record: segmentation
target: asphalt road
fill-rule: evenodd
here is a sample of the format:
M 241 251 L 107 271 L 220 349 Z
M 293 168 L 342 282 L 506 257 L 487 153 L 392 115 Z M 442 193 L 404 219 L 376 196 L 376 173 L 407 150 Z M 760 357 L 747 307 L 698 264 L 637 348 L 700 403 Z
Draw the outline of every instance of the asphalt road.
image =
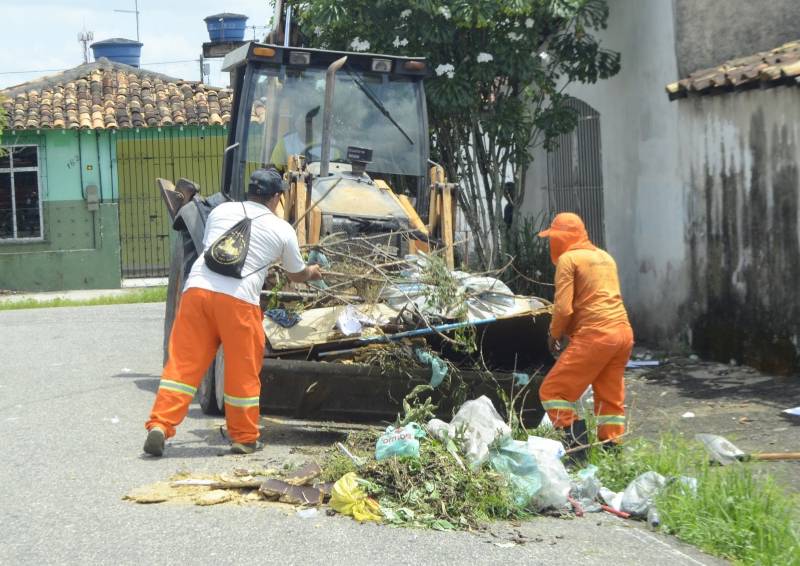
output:
M 226 444 L 217 431 L 219 420 L 203 416 L 195 404 L 161 460 L 142 456 L 141 449 L 145 433 L 143 425 L 153 399 L 160 371 L 163 304 L 0 311 L 0 448 L 0 564 L 225 564 L 254 563 L 307 564 L 564 564 L 665 565 L 722 563 L 670 538 L 650 532 L 604 514 L 573 520 L 541 518 L 518 526 L 496 525 L 492 533 L 446 533 L 364 525 L 342 517 L 299 518 L 290 510 L 268 507 L 223 505 L 212 507 L 169 504 L 141 505 L 121 500 L 132 489 L 165 479 L 177 471 L 216 472 L 243 466 L 243 456 L 219 456 Z M 321 427 L 310 423 L 268 424 L 268 449 L 253 458 L 256 465 L 278 463 L 299 456 L 294 448 L 327 445 L 336 437 L 336 425 Z M 504 544 L 516 529 L 530 541 L 510 548 Z

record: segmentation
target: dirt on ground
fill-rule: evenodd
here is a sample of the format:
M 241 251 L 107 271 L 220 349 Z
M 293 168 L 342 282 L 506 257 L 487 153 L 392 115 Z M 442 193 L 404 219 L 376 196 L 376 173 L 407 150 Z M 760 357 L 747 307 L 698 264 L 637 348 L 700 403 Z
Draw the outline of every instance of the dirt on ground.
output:
M 690 437 L 698 433 L 716 434 L 725 437 L 746 453 L 767 452 L 800 452 L 800 417 L 786 414 L 782 410 L 800 406 L 800 376 L 780 377 L 767 375 L 746 366 L 703 361 L 694 356 L 671 356 L 666 354 L 642 350 L 636 352 L 637 357 L 659 360 L 660 366 L 631 370 L 626 373 L 627 400 L 630 435 L 654 438 L 667 431 L 680 432 Z M 776 461 L 772 462 L 751 462 L 745 465 L 755 466 L 769 473 L 791 493 L 800 494 L 800 461 Z

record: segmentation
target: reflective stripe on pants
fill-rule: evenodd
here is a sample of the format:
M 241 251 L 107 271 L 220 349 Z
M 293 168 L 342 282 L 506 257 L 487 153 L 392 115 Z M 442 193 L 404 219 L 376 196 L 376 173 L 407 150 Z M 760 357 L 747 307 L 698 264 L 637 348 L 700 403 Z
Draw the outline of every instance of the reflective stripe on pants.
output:
M 598 425 L 598 436 L 600 440 L 614 439 L 622 435 L 625 429 L 624 404 L 624 371 L 633 347 L 633 334 L 629 326 L 623 325 L 605 330 L 587 330 L 576 333 L 544 380 L 539 391 L 540 399 L 555 427 L 568 428 L 577 417 L 575 403 L 590 384 L 593 388 L 595 413 Z

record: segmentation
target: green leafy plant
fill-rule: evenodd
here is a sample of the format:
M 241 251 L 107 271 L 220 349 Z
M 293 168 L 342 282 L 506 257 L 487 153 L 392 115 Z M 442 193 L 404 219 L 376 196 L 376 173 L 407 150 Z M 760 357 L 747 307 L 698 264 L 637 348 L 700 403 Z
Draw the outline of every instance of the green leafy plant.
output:
M 577 116 L 568 104 L 564 90 L 571 82 L 592 82 L 612 76 L 619 71 L 620 54 L 602 48 L 594 32 L 605 27 L 609 9 L 605 0 L 348 0 L 293 0 L 306 40 L 315 47 L 348 51 L 362 51 L 426 57 L 433 74 L 427 82 L 426 93 L 430 120 L 433 158 L 443 165 L 449 179 L 460 184 L 459 201 L 468 222 L 479 264 L 488 270 L 501 261 L 504 187 L 510 176 L 515 182 L 512 196 L 516 225 L 523 204 L 526 173 L 531 163 L 531 148 L 540 145 L 551 148 L 560 134 L 568 132 L 577 124 Z

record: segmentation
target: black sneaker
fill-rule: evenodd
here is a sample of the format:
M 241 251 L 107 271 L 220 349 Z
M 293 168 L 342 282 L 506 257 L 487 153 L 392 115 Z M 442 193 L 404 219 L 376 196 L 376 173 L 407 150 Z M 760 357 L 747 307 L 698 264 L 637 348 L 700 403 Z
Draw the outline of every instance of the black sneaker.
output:
M 143 449 L 145 453 L 149 454 L 155 457 L 159 457 L 163 454 L 165 443 L 165 433 L 160 427 L 155 426 L 148 431 L 148 432 Z
M 260 451 L 263 447 L 263 442 L 258 441 L 251 443 L 245 443 L 233 442 L 229 451 L 233 454 L 249 455 L 257 451 Z

